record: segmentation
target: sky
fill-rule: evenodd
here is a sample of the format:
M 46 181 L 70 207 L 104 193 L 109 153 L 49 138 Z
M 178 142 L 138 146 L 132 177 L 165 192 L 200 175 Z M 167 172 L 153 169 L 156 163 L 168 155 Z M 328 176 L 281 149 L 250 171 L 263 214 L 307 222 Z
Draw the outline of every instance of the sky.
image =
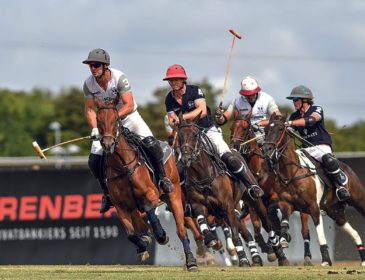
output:
M 168 67 L 175 63 L 183 65 L 186 70 L 190 83 L 201 81 L 205 78 L 218 89 L 223 87 L 227 64 L 233 38 L 228 30 L 233 28 L 243 36 L 242 40 L 235 40 L 227 87 L 223 104 L 227 105 L 233 98 L 239 96 L 240 82 L 244 76 L 252 75 L 257 79 L 262 90 L 273 96 L 279 105 L 293 105 L 286 98 L 294 86 L 302 84 L 310 88 L 315 96 L 315 103 L 323 107 L 326 118 L 334 119 L 339 126 L 347 126 L 365 118 L 365 1 L 361 0 L 143 0 L 31 0 L 0 0 L 0 52 L 2 63 L 0 70 L 0 88 L 29 91 L 35 87 L 49 89 L 57 93 L 70 87 L 81 87 L 84 81 L 90 73 L 88 67 L 82 63 L 91 49 L 102 48 L 108 51 L 111 57 L 111 67 L 121 70 L 127 75 L 137 102 L 141 104 L 154 100 L 152 92 L 159 87 L 167 86 L 167 82 L 162 81 Z

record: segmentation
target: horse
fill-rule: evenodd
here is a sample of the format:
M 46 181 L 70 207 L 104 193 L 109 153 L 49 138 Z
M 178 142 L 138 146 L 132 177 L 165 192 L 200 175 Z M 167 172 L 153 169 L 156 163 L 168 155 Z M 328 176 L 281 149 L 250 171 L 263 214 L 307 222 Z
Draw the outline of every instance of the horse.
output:
M 131 139 L 138 140 L 139 137 L 120 125 L 118 119 L 118 111 L 114 103 L 105 103 L 103 104 L 98 104 L 98 109 L 96 114 L 97 120 L 97 125 L 101 135 L 100 141 L 104 151 L 105 157 L 104 163 L 105 169 L 105 176 L 110 198 L 117 211 L 118 216 L 126 231 L 128 238 L 137 248 L 137 253 L 144 253 L 148 244 L 142 239 L 134 227 L 133 222 L 130 217 L 129 213 L 138 210 L 146 213 L 156 239 L 161 244 L 165 244 L 169 241 L 155 213 L 155 209 L 158 205 L 160 195 L 159 191 L 154 182 L 152 174 L 146 162 L 148 160 L 146 156 L 143 156 L 143 150 L 134 143 Z M 184 213 L 181 198 L 181 189 L 179 179 L 179 175 L 175 163 L 174 156 L 170 155 L 164 167 L 167 175 L 174 186 L 174 191 L 164 195 L 160 198 L 165 201 L 174 215 L 178 236 L 182 242 L 185 254 L 185 265 L 189 271 L 196 271 L 197 267 L 196 260 L 190 249 L 188 236 L 184 224 Z
M 279 195 L 280 199 L 286 203 L 283 214 L 289 216 L 295 210 L 301 211 L 310 215 L 314 223 L 316 229 L 322 257 L 322 266 L 332 265 L 324 232 L 322 216 L 320 210 L 324 211 L 331 218 L 335 221 L 337 225 L 351 237 L 355 244 L 360 256 L 361 262 L 361 266 L 365 266 L 365 250 L 361 239 L 356 230 L 352 228 L 347 219 L 345 213 L 345 209 L 347 205 L 352 206 L 365 218 L 365 190 L 358 177 L 349 166 L 342 162 L 340 162 L 341 169 L 345 172 L 348 177 L 348 182 L 347 187 L 351 196 L 349 202 L 343 202 L 339 201 L 335 193 L 335 188 L 331 185 L 331 181 L 319 176 L 318 169 L 313 171 L 307 164 L 303 157 L 299 157 L 294 148 L 294 134 L 285 126 L 286 116 L 272 116 L 267 127 L 265 142 L 262 148 L 266 159 L 271 169 L 276 175 L 277 180 L 281 181 L 286 186 Z
M 287 248 L 290 241 L 291 237 L 288 231 L 289 227 L 288 218 L 283 217 L 282 222 L 278 221 L 277 213 L 277 205 L 279 198 L 276 191 L 280 192 L 281 187 L 279 182 L 275 181 L 275 175 L 267 165 L 262 152 L 256 140 L 257 139 L 249 120 L 251 116 L 249 115 L 245 117 L 237 116 L 230 127 L 231 134 L 230 147 L 238 151 L 246 160 L 252 172 L 256 177 L 259 184 L 264 191 L 264 195 L 262 199 L 264 203 L 268 208 L 270 218 L 273 222 L 277 234 L 280 235 L 280 241 L 283 247 Z M 255 239 L 258 243 L 262 251 L 268 253 L 268 260 L 273 262 L 274 258 L 271 254 L 272 249 L 266 244 L 261 234 L 261 223 L 254 208 L 249 206 L 250 217 L 255 233 Z M 308 223 L 309 216 L 307 214 L 300 212 L 301 224 L 301 231 L 304 242 L 304 265 L 312 265 L 311 261 L 310 240 L 310 235 Z
M 185 121 L 179 115 L 179 123 L 177 127 L 176 142 L 177 148 L 180 152 L 180 163 L 184 166 L 186 194 L 187 199 L 191 205 L 194 218 L 196 218 L 204 237 L 205 243 L 208 247 L 212 247 L 216 244 L 217 238 L 210 232 L 206 217 L 211 214 L 219 219 L 224 219 L 230 227 L 232 232 L 232 239 L 235 246 L 240 266 L 249 266 L 250 264 L 243 249 L 242 242 L 238 233 L 244 234 L 249 232 L 244 224 L 241 224 L 235 213 L 235 209 L 245 190 L 238 181 L 228 174 L 225 167 L 218 157 L 215 150 L 207 137 L 200 129 L 196 123 L 200 116 L 199 114 L 193 121 Z M 252 261 L 253 265 L 262 265 L 262 260 L 257 250 L 253 250 Z M 251 235 L 252 246 L 256 246 Z M 282 260 L 286 259 L 285 254 Z

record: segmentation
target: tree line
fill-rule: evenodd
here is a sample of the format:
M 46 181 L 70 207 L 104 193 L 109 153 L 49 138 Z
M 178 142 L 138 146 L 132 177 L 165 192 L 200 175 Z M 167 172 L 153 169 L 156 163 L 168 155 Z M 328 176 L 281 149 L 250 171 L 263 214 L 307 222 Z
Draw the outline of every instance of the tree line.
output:
M 67 88 L 56 94 L 48 90 L 35 88 L 29 92 L 21 91 L 13 91 L 6 89 L 0 89 L 0 156 L 7 157 L 36 156 L 31 142 L 36 141 L 43 148 L 55 145 L 55 132 L 50 129 L 50 123 L 57 121 L 61 126 L 62 141 L 89 135 L 91 130 L 84 117 L 84 96 L 81 88 Z M 326 120 L 326 128 L 332 135 L 334 146 L 334 151 L 365 151 L 365 141 L 361 141 L 365 136 L 365 121 L 359 121 L 346 128 L 338 127 L 334 120 Z M 142 116 L 156 137 L 161 140 L 167 139 L 163 121 L 165 114 L 164 100 L 169 88 L 161 87 L 153 91 L 154 100 L 145 104 L 139 104 L 139 111 Z M 207 102 L 213 113 L 220 90 L 213 87 L 206 79 L 196 84 L 200 86 L 206 96 Z M 88 155 L 91 143 L 86 140 L 76 143 L 81 148 L 77 155 Z M 229 142 L 229 122 L 222 127 L 225 139 Z M 293 108 L 285 107 L 279 107 L 283 113 L 291 113 Z

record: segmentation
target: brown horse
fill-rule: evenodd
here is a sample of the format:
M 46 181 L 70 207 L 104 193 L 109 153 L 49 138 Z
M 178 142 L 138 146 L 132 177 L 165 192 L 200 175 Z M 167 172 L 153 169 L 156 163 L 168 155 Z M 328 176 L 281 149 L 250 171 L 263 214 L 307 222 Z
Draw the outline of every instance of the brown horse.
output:
M 322 217 L 320 213 L 320 209 L 326 212 L 328 216 L 334 220 L 338 226 L 348 233 L 354 242 L 361 258 L 361 265 L 365 267 L 365 250 L 361 239 L 358 233 L 352 227 L 347 220 L 345 213 L 346 203 L 338 200 L 333 187 L 329 185 L 325 185 L 327 181 L 320 178 L 316 172 L 311 171 L 294 150 L 293 139 L 294 134 L 287 130 L 285 126 L 286 116 L 274 116 L 270 120 L 266 133 L 265 142 L 263 146 L 263 151 L 271 169 L 276 175 L 277 179 L 285 184 L 286 188 L 279 196 L 281 200 L 286 202 L 286 210 L 289 216 L 295 210 L 304 212 L 308 214 L 312 217 L 316 229 L 322 257 L 322 265 L 332 265 L 329 254 L 323 227 Z M 340 166 L 348 176 L 348 189 L 351 196 L 350 201 L 347 203 L 355 208 L 361 215 L 365 217 L 365 190 L 358 177 L 351 168 L 342 162 L 340 162 Z
M 279 199 L 277 192 L 281 192 L 283 186 L 275 180 L 275 175 L 267 165 L 262 152 L 258 144 L 252 127 L 249 120 L 250 116 L 245 117 L 236 117 L 230 128 L 231 132 L 231 138 L 230 147 L 238 151 L 246 160 L 251 170 L 255 175 L 260 186 L 261 186 L 265 193 L 262 199 L 264 203 L 268 208 L 269 215 L 275 227 L 276 232 L 280 235 L 280 241 L 283 247 L 288 247 L 291 237 L 288 231 L 289 227 L 289 217 L 282 215 L 282 220 L 278 222 L 277 211 L 277 207 Z M 301 231 L 304 242 L 304 265 L 311 265 L 311 254 L 309 240 L 310 242 L 310 234 L 308 224 L 309 215 L 301 212 L 300 214 L 301 222 Z M 270 249 L 265 242 L 261 234 L 261 222 L 254 208 L 249 206 L 250 217 L 255 233 L 255 239 L 258 243 L 262 251 L 270 253 Z M 268 254 L 268 260 L 273 261 L 272 256 Z
M 152 227 L 156 240 L 161 244 L 165 244 L 169 241 L 166 233 L 161 226 L 160 222 L 155 214 L 155 207 L 157 207 L 159 198 L 159 191 L 154 183 L 152 175 L 146 163 L 147 158 L 143 157 L 143 153 L 128 137 L 138 137 L 119 125 L 118 118 L 118 112 L 114 103 L 99 105 L 97 113 L 97 123 L 101 136 L 100 142 L 105 153 L 105 176 L 111 200 L 117 211 L 119 217 L 126 230 L 129 240 L 135 244 L 139 253 L 146 249 L 147 245 L 140 237 L 134 226 L 129 213 L 137 210 L 144 211 Z M 186 266 L 189 271 L 196 271 L 197 267 L 195 258 L 190 250 L 189 241 L 186 230 L 184 226 L 184 216 L 181 198 L 181 189 L 179 181 L 179 176 L 173 155 L 171 155 L 165 165 L 165 170 L 166 174 L 170 179 L 174 186 L 174 191 L 162 197 L 173 213 L 175 220 L 177 229 L 177 233 L 183 245 L 186 259 Z
M 239 236 L 240 232 L 245 240 L 250 236 L 253 243 L 253 239 L 245 225 L 240 223 L 235 213 L 235 209 L 245 190 L 241 185 L 239 181 L 228 175 L 227 171 L 218 157 L 211 143 L 205 134 L 196 124 L 200 116 L 198 116 L 192 121 L 185 121 L 180 117 L 179 125 L 177 129 L 176 144 L 181 153 L 180 162 L 184 168 L 185 176 L 186 196 L 193 209 L 193 215 L 197 220 L 204 237 L 205 243 L 208 247 L 214 247 L 217 241 L 216 236 L 209 231 L 209 227 L 207 221 L 207 216 L 212 215 L 219 219 L 224 219 L 230 227 L 232 232 L 232 239 L 237 251 L 240 266 L 248 266 L 249 262 L 243 249 L 242 242 Z M 256 250 L 252 256 L 252 261 L 254 265 L 262 265 L 262 260 Z M 281 261 L 287 261 L 285 256 L 282 251 L 280 253 Z M 252 247 L 256 245 L 251 243 Z M 249 234 L 248 237 L 243 235 Z

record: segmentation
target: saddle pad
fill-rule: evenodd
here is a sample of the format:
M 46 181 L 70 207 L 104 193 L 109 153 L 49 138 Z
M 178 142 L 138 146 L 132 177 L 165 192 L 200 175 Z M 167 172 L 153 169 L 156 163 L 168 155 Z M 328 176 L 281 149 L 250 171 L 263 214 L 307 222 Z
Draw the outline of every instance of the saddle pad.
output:
M 172 154 L 172 149 L 166 142 L 158 140 L 160 146 L 163 152 L 163 163 L 165 164 L 171 156 Z
M 301 165 L 304 166 L 308 167 L 312 172 L 316 172 L 316 167 L 313 163 L 306 155 L 301 149 L 297 149 L 296 151 L 295 149 L 296 154 L 297 154 Z

